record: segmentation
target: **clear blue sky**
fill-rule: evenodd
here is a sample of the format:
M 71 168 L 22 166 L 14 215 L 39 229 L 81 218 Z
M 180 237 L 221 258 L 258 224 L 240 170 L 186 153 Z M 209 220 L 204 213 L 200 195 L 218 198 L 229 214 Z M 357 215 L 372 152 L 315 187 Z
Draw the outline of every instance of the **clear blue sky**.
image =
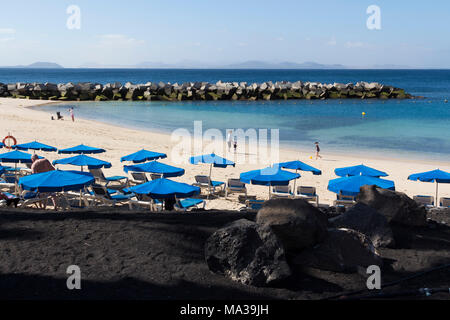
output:
M 256 60 L 275 62 L 290 61 L 295 62 L 314 61 L 326 64 L 343 64 L 351 66 L 366 66 L 378 64 L 391 64 L 424 67 L 439 67 L 450 68 L 450 0 L 421 1 L 411 0 L 380 1 L 374 0 L 324 0 L 318 1 L 288 0 L 284 1 L 246 0 L 135 0 L 131 1 L 101 0 L 43 0 L 35 1 L 25 0 L 21 1 L 2 1 L 0 15 L 0 65 L 28 64 L 37 61 L 47 61 L 56 62 L 68 67 L 90 63 L 130 65 L 145 61 L 175 63 L 184 60 L 192 60 L 219 64 Z M 366 26 L 367 15 L 366 10 L 369 5 L 378 5 L 381 9 L 381 30 L 368 30 Z M 69 15 L 65 12 L 69 5 L 78 5 L 81 10 L 81 30 L 70 30 L 65 26 Z

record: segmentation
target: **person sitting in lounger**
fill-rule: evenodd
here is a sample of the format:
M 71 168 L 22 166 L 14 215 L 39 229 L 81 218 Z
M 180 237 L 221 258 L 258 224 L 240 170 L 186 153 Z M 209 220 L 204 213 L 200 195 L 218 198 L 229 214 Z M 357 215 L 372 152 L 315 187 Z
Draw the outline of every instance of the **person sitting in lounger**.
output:
M 54 166 L 52 165 L 48 159 L 42 158 L 44 159 L 39 159 L 39 157 L 35 154 L 31 157 L 32 163 L 31 169 L 32 173 L 32 174 L 36 174 L 43 173 L 56 170 Z M 53 194 L 49 194 L 49 195 L 52 199 L 54 206 L 55 210 L 57 210 L 57 202 L 56 198 Z M 40 204 L 40 208 L 42 209 L 46 209 L 46 202 L 44 202 Z
M 43 173 L 56 170 L 55 169 L 55 167 L 51 164 L 49 160 L 44 158 L 43 159 L 39 159 L 39 157 L 35 154 L 31 157 L 32 163 L 31 169 L 32 173 L 32 174 Z

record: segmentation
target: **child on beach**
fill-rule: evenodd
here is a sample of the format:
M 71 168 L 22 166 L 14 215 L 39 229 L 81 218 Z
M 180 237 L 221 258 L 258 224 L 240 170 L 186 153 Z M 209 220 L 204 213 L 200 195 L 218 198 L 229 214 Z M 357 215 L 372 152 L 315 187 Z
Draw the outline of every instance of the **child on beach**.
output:
M 318 159 L 323 157 L 320 155 L 320 151 L 321 151 L 319 146 L 319 142 L 315 142 L 316 150 L 316 160 L 318 160 Z
M 230 153 L 231 149 L 233 140 L 232 139 L 232 131 L 230 130 L 229 132 L 228 130 L 227 137 L 228 150 Z
M 75 121 L 74 118 L 74 111 L 72 106 L 69 110 L 69 112 L 73 123 Z

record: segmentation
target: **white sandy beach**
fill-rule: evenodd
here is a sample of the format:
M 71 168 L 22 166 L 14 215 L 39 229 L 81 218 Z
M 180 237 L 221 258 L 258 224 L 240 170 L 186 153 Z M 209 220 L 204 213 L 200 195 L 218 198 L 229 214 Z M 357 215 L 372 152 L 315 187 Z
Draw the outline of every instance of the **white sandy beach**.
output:
M 0 135 L 1 139 L 10 133 L 17 138 L 19 144 L 36 140 L 60 148 L 71 147 L 82 143 L 96 147 L 104 148 L 108 151 L 95 157 L 111 162 L 113 167 L 104 171 L 107 176 L 118 175 L 124 175 L 123 168 L 120 158 L 125 155 L 135 152 L 143 148 L 168 154 L 168 158 L 162 161 L 166 163 L 182 167 L 187 171 L 185 175 L 174 180 L 193 184 L 195 175 L 209 175 L 209 165 L 192 165 L 187 163 L 190 154 L 184 154 L 186 163 L 181 165 L 171 156 L 172 149 L 177 143 L 172 141 L 170 135 L 148 131 L 133 130 L 93 121 L 78 119 L 74 122 L 70 121 L 68 113 L 64 112 L 65 121 L 52 121 L 49 113 L 26 108 L 48 103 L 48 101 L 23 100 L 0 98 Z M 409 174 L 432 170 L 439 168 L 450 172 L 450 161 L 446 162 L 424 161 L 417 160 L 385 158 L 381 155 L 375 159 L 341 154 L 328 154 L 326 150 L 322 150 L 323 159 L 317 160 L 309 158 L 314 155 L 314 146 L 309 150 L 298 150 L 280 149 L 280 161 L 301 160 L 323 171 L 323 175 L 315 176 L 308 172 L 299 172 L 303 176 L 297 181 L 297 185 L 315 186 L 319 195 L 321 203 L 331 204 L 337 195 L 327 190 L 328 181 L 335 178 L 334 168 L 363 164 L 388 172 L 388 179 L 395 181 L 397 191 L 404 192 L 410 196 L 417 195 L 435 195 L 435 184 L 407 181 Z M 252 164 L 237 164 L 235 168 L 230 167 L 225 169 L 213 168 L 213 180 L 225 181 L 229 178 L 238 177 L 240 173 L 251 170 L 263 168 L 265 164 L 258 165 Z M 236 193 L 227 199 L 221 198 L 207 201 L 207 209 L 239 209 L 243 205 L 238 203 Z M 268 197 L 268 187 L 248 185 L 249 195 L 255 195 L 259 198 L 264 199 Z M 441 184 L 439 188 L 439 197 L 450 197 L 450 184 Z M 39 153 L 52 161 L 65 156 L 54 153 Z M 64 169 L 75 169 L 65 165 Z M 1 152 L 7 152 L 3 148 Z

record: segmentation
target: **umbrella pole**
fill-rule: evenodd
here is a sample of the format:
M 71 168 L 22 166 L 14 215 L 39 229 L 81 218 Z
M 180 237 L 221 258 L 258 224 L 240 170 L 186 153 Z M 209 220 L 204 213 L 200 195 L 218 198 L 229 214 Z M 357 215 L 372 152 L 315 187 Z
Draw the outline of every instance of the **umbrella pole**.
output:
M 269 185 L 269 201 L 271 198 L 271 185 Z
M 18 194 L 18 183 L 17 178 L 18 180 L 17 167 L 17 163 L 15 163 L 15 192 L 17 196 Z
M 208 196 L 207 199 L 209 199 L 209 197 L 211 194 L 211 190 L 212 178 L 211 180 L 212 172 L 212 168 L 213 164 L 210 164 L 209 180 L 208 192 Z
M 438 184 L 440 183 L 436 182 L 436 194 L 435 203 L 435 207 L 439 207 L 438 196 Z
M 80 209 L 82 206 L 82 189 L 80 189 L 79 205 Z M 81 172 L 83 172 L 83 166 L 81 166 Z
M 293 195 L 295 196 L 293 196 L 295 199 L 296 189 L 296 183 L 297 179 L 294 179 L 294 184 Z M 296 175 L 298 173 L 298 169 L 296 169 Z

